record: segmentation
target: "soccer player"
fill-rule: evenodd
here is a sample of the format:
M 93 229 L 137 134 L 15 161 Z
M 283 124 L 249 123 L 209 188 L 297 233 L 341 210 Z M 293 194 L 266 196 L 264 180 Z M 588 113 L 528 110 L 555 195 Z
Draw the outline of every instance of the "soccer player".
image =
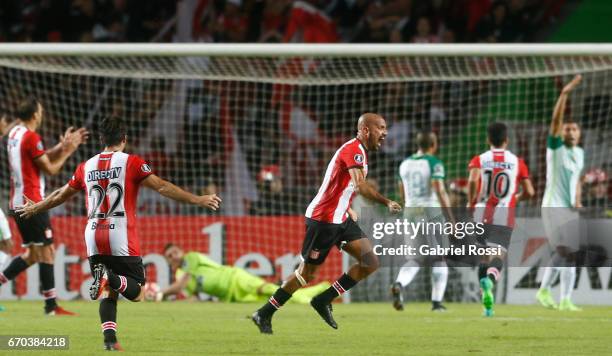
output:
M 185 252 L 176 245 L 169 243 L 164 250 L 164 256 L 175 273 L 175 282 L 155 296 L 154 300 L 161 300 L 169 296 L 185 291 L 191 296 L 203 293 L 216 297 L 225 302 L 252 302 L 266 300 L 273 295 L 278 287 L 276 284 L 267 282 L 263 279 L 237 267 L 221 265 L 212 260 L 204 254 L 197 252 Z M 313 297 L 331 286 L 328 282 L 322 282 L 314 286 L 297 290 L 294 294 L 292 300 L 297 303 L 308 304 Z
M 12 252 L 13 246 L 12 236 L 10 228 L 9 223 L 3 210 L 0 207 L 0 270 L 4 269 L 4 266 L 10 257 Z M 1 115 L 0 120 L 0 137 L 3 137 L 16 123 L 16 121 L 9 123 L 5 115 Z M 0 311 L 5 310 L 4 306 L 0 306 Z
M 36 214 L 24 220 L 15 213 L 15 209 L 23 205 L 27 198 L 37 203 L 44 198 L 45 190 L 45 178 L 43 174 L 52 175 L 59 173 L 65 162 L 87 138 L 88 132 L 83 127 L 75 131 L 71 126 L 60 139 L 60 143 L 46 151 L 38 131 L 43 121 L 44 115 L 44 109 L 41 103 L 33 98 L 28 98 L 19 103 L 17 110 L 17 123 L 8 134 L 8 142 L 7 146 L 11 183 L 9 207 L 9 215 L 13 216 L 22 238 L 22 246 L 27 249 L 23 254 L 13 259 L 0 275 L 0 285 L 6 283 L 15 278 L 22 272 L 35 263 L 39 263 L 39 275 L 45 302 L 44 312 L 48 315 L 75 315 L 57 305 L 56 298 L 54 275 L 54 263 L 55 253 L 53 245 L 53 236 L 48 213 Z
M 572 303 L 571 298 L 576 276 L 575 255 L 579 247 L 578 212 L 573 209 L 581 207 L 581 174 L 584 164 L 584 153 L 582 148 L 578 147 L 581 132 L 577 123 L 572 121 L 564 121 L 564 114 L 569 93 L 579 84 L 582 79 L 581 75 L 577 75 L 563 89 L 554 108 L 547 144 L 546 158 L 547 162 L 546 183 L 542 204 L 542 215 L 545 231 L 550 242 L 555 250 L 549 266 L 545 268 L 540 288 L 535 296 L 543 307 L 552 308 L 557 308 L 550 289 L 559 274 L 560 276 L 560 300 L 558 310 L 577 311 L 582 310 Z
M 493 287 L 500 277 L 502 268 L 514 226 L 514 210 L 517 202 L 533 197 L 535 193 L 533 186 L 529 178 L 528 168 L 522 159 L 506 149 L 508 142 L 506 124 L 496 122 L 489 125 L 487 142 L 491 146 L 490 150 L 474 157 L 469 164 L 468 193 L 468 207 L 474 210 L 474 221 L 484 223 L 484 233 L 477 237 L 479 243 L 494 247 L 500 247 L 502 252 L 499 254 L 482 256 L 478 272 L 479 283 L 482 291 L 482 301 L 485 316 L 493 316 L 493 310 L 494 300 Z M 519 193 L 519 184 L 522 188 Z
M 404 215 L 412 221 L 418 221 L 422 218 L 426 221 L 432 221 L 443 220 L 443 209 L 445 215 L 454 221 L 452 212 L 450 208 L 450 200 L 445 188 L 445 172 L 443 164 L 435 155 L 438 147 L 437 136 L 432 132 L 418 133 L 416 141 L 419 148 L 417 152 L 404 160 L 399 167 L 399 174 L 401 181 L 399 186 L 401 195 L 404 202 Z M 442 304 L 448 277 L 448 267 L 444 259 L 440 257 L 433 260 L 431 277 L 432 281 L 432 311 L 444 311 L 447 309 Z M 413 258 L 408 260 L 400 270 L 395 282 L 390 289 L 393 297 L 393 306 L 398 311 L 403 310 L 403 300 L 402 289 L 410 284 L 420 269 L 422 261 Z M 439 241 L 431 241 L 431 245 L 438 245 Z
M 261 333 L 272 334 L 271 321 L 274 313 L 292 297 L 293 293 L 314 279 L 319 268 L 334 245 L 343 249 L 357 260 L 332 286 L 312 299 L 311 305 L 329 326 L 337 330 L 337 325 L 332 316 L 332 301 L 378 269 L 379 263 L 377 256 L 373 253 L 371 244 L 357 224 L 357 214 L 350 207 L 354 195 L 358 192 L 370 200 L 384 205 L 392 212 L 398 212 L 402 209 L 399 204 L 381 195 L 366 179 L 368 171 L 368 151 L 375 151 L 379 149 L 387 134 L 386 123 L 382 116 L 372 113 L 365 113 L 359 119 L 357 137 L 348 141 L 337 150 L 329 163 L 320 189 L 306 210 L 306 231 L 301 253 L 303 261 L 294 273 L 270 298 L 260 309 L 253 313 L 252 320 L 258 327 Z
M 104 338 L 104 346 L 106 350 L 121 350 L 116 337 L 117 298 L 119 294 L 131 301 L 137 302 L 142 300 L 145 271 L 140 254 L 138 231 L 136 216 L 137 195 L 141 185 L 151 189 L 166 197 L 181 202 L 196 205 L 214 210 L 218 209 L 221 199 L 215 195 L 196 196 L 155 175 L 147 163 L 138 156 L 123 152 L 127 143 L 127 129 L 123 119 L 115 117 L 108 117 L 101 122 L 99 138 L 104 148 L 102 152 L 79 165 L 68 183 L 38 203 L 29 202 L 17 211 L 23 218 L 28 218 L 49 210 L 62 204 L 80 191 L 86 191 L 87 199 L 88 220 L 84 234 L 93 280 L 90 290 L 90 297 L 94 300 L 98 299 L 104 290 L 108 291 L 107 297 L 101 299 L 99 311 Z

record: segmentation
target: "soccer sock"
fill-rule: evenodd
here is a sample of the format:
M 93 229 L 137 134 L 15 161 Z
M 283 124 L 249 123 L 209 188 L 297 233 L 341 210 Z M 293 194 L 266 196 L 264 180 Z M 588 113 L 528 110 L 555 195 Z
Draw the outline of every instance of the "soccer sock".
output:
M 560 300 L 570 299 L 572 294 L 576 278 L 576 267 L 562 267 L 560 273 Z
M 479 265 L 478 270 L 478 278 L 479 280 L 483 278 L 487 277 L 487 270 L 489 266 L 489 265 L 483 262 L 482 261 Z
M 270 317 L 291 298 L 292 295 L 290 294 L 282 288 L 278 288 L 274 294 L 269 298 L 268 302 L 261 307 L 258 311 L 259 315 L 266 317 Z
M 540 289 L 545 289 L 550 290 L 554 282 L 559 274 L 560 268 L 558 267 L 545 267 L 544 269 L 544 273 L 542 279 L 541 286 L 540 284 Z
M 134 300 L 139 296 L 141 291 L 141 287 L 139 283 L 133 279 L 129 277 L 118 275 L 111 271 L 107 269 L 107 278 L 109 287 L 122 295 L 129 300 Z
M 501 271 L 503 267 L 503 262 L 502 260 L 498 258 L 494 258 L 488 266 L 486 273 L 493 283 L 495 283 L 500 279 L 501 275 Z
M 6 262 L 10 257 L 11 256 L 7 254 L 3 251 L 0 251 L 0 269 L 3 268 Z
M 443 261 L 440 266 L 432 266 L 432 276 L 431 274 L 432 282 L 432 294 L 431 296 L 432 302 L 441 302 L 443 299 L 447 283 L 448 277 L 448 266 Z
M 50 311 L 57 306 L 56 299 L 56 293 L 54 279 L 54 268 L 53 264 L 44 263 L 40 262 L 39 265 L 39 275 L 41 283 L 42 288 L 43 296 L 45 300 L 45 310 Z
M 101 327 L 104 335 L 104 342 L 109 342 L 113 343 L 117 342 L 116 335 L 116 330 L 117 300 L 110 298 L 105 298 L 100 301 L 99 311 L 101 323 Z
M 410 284 L 418 272 L 420 267 L 416 261 L 409 261 L 401 267 L 396 280 L 403 288 Z
M 0 285 L 6 283 L 10 280 L 14 279 L 17 275 L 27 269 L 29 266 L 25 260 L 20 256 L 18 256 L 12 260 L 3 273 L 0 273 Z
M 358 283 L 351 277 L 345 273 L 326 290 L 322 292 L 322 293 L 315 297 L 316 298 L 323 301 L 327 303 L 331 303 L 335 298 L 341 295 L 348 290 L 356 285 Z

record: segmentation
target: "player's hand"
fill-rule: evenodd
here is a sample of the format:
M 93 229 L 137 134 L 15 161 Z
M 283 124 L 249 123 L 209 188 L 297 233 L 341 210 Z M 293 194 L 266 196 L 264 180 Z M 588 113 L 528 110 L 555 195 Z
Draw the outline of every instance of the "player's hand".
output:
M 562 91 L 562 93 L 566 93 L 566 94 L 570 92 L 580 83 L 582 79 L 582 75 L 578 74 L 567 84 L 564 87 Z
M 38 213 L 36 204 L 31 200 L 25 196 L 23 197 L 26 201 L 25 205 L 16 208 L 15 211 L 21 218 L 26 219 L 27 219 Z
M 205 195 L 199 196 L 197 202 L 196 200 L 196 205 L 213 210 L 214 211 L 218 210 L 221 202 L 222 202 L 222 199 L 215 194 L 211 194 L 213 195 Z
M 400 204 L 392 200 L 387 203 L 387 207 L 391 213 L 397 213 L 401 211 L 402 209 L 401 205 Z
M 79 146 L 87 140 L 89 136 L 89 132 L 84 128 L 74 129 L 74 127 L 69 127 L 61 137 L 60 135 L 60 141 L 63 147 L 70 152 L 74 152 Z

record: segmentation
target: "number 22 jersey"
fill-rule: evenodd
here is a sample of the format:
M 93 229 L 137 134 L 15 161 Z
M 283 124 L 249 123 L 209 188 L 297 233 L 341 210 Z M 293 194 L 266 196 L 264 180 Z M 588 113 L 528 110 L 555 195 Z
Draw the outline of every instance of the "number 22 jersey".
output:
M 85 232 L 85 238 L 88 255 L 139 256 L 140 251 L 136 221 L 136 204 L 139 187 L 142 180 L 152 174 L 150 167 L 141 157 L 120 152 L 102 152 L 79 165 L 68 184 L 72 188 L 85 191 L 87 196 L 86 204 L 88 220 Z
M 474 157 L 469 164 L 469 169 L 476 168 L 480 168 L 480 178 L 477 198 L 472 207 L 475 208 L 474 213 L 474 220 L 478 222 L 482 222 L 486 224 L 498 225 L 514 227 L 514 209 L 516 205 L 516 195 L 521 180 L 529 178 L 529 173 L 526 165 L 523 160 L 508 150 L 500 149 L 492 149 Z

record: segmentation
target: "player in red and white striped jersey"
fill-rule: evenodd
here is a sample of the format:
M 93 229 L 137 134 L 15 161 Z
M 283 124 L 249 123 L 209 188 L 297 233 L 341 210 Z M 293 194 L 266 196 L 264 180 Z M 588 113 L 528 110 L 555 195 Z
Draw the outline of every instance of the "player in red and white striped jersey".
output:
M 483 294 L 483 302 L 486 316 L 492 316 L 494 301 L 492 291 L 494 283 L 499 279 L 506 251 L 509 245 L 514 223 L 514 212 L 517 201 L 534 197 L 535 192 L 529 177 L 529 173 L 526 165 L 522 159 L 506 149 L 508 144 L 507 131 L 506 125 L 502 123 L 491 123 L 488 128 L 488 143 L 491 149 L 473 158 L 469 163 L 468 196 L 468 207 L 474 209 L 474 221 L 484 223 L 484 234 L 478 237 L 479 242 L 483 244 L 502 247 L 503 254 L 483 256 L 479 269 L 479 279 Z M 519 186 L 522 188 L 519 193 Z
M 108 289 L 108 296 L 100 301 L 100 315 L 104 337 L 105 349 L 110 350 L 120 349 L 116 337 L 116 311 L 118 294 L 122 294 L 126 299 L 137 302 L 143 299 L 143 288 L 145 281 L 145 271 L 140 253 L 136 216 L 136 205 L 138 190 L 141 185 L 154 190 L 164 196 L 177 201 L 217 210 L 222 200 L 215 195 L 196 196 L 156 176 L 146 162 L 139 156 L 123 153 L 127 142 L 127 127 L 122 119 L 112 117 L 104 119 L 101 125 L 100 140 L 105 147 L 102 153 L 96 155 L 78 166 L 73 176 L 68 183 L 38 203 L 30 202 L 16 211 L 23 217 L 28 217 L 48 210 L 60 205 L 80 191 L 84 191 L 88 198 L 87 203 L 88 220 L 85 232 L 85 238 L 90 265 L 94 280 L 90 289 L 92 299 L 98 299 L 104 289 Z
M 14 218 L 23 242 L 22 246 L 28 249 L 23 254 L 13 259 L 4 271 L 0 273 L 0 285 L 16 277 L 34 263 L 38 263 L 40 280 L 45 301 L 45 314 L 50 315 L 73 315 L 57 305 L 54 278 L 54 251 L 51 227 L 48 214 L 44 213 L 33 216 L 28 219 L 22 219 L 14 214 L 14 209 L 23 205 L 26 197 L 34 201 L 40 201 L 44 197 L 45 189 L 45 183 L 44 174 L 53 175 L 58 173 L 68 157 L 74 153 L 80 144 L 86 140 L 88 133 L 84 128 L 77 130 L 69 128 L 55 147 L 45 150 L 40 135 L 36 132 L 42 123 L 44 112 L 43 107 L 39 101 L 33 98 L 24 99 L 18 106 L 17 111 L 18 119 L 8 134 L 8 142 L 7 147 L 11 182 L 9 213 Z
M 331 327 L 338 328 L 331 312 L 331 302 L 336 298 L 375 271 L 379 264 L 377 256 L 373 253 L 371 243 L 356 223 L 357 215 L 350 207 L 351 202 L 357 192 L 369 199 L 384 205 L 392 212 L 398 212 L 402 209 L 399 204 L 383 196 L 365 179 L 368 172 L 368 162 L 367 151 L 377 151 L 386 137 L 387 131 L 385 120 L 379 114 L 367 113 L 359 117 L 357 137 L 347 142 L 338 149 L 332 158 L 326 170 L 323 182 L 317 194 L 308 207 L 306 213 L 306 233 L 301 253 L 303 261 L 293 275 L 270 297 L 269 301 L 252 315 L 252 319 L 262 333 L 272 334 L 271 319 L 275 311 L 288 301 L 294 292 L 314 279 L 317 271 L 334 245 L 344 250 L 358 261 L 328 289 L 311 300 L 311 305 Z

